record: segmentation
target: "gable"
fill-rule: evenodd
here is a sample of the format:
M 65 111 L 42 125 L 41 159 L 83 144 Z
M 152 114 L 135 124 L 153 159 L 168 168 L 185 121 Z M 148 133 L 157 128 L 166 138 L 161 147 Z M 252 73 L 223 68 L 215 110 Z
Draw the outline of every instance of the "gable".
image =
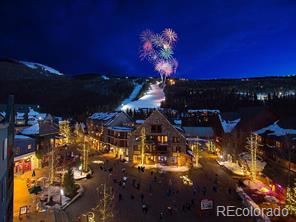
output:
M 155 111 L 151 113 L 149 117 L 144 121 L 144 123 L 137 127 L 137 129 L 133 132 L 139 133 L 143 126 L 144 127 L 145 127 L 153 125 L 161 125 L 165 128 L 162 130 L 167 131 L 172 131 L 176 133 L 178 135 L 184 137 L 184 135 L 174 127 L 160 111 L 156 110 Z
M 107 126 L 112 126 L 125 125 L 126 123 L 130 124 L 134 122 L 133 121 L 126 113 L 122 112 L 119 112 L 121 113 L 117 113 L 119 114 L 117 115 L 112 119 L 105 124 Z

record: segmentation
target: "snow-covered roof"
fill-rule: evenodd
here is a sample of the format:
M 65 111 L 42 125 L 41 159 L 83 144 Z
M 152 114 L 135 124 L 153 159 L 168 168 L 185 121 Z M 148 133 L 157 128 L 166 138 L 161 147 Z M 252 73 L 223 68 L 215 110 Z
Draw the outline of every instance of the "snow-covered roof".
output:
M 113 127 L 109 127 L 107 128 L 115 131 L 129 132 L 133 130 L 134 128 L 133 127 L 123 126 L 111 126 Z
M 270 125 L 255 132 L 255 133 L 260 134 L 268 133 L 266 134 L 272 136 L 276 136 L 278 137 L 287 135 L 294 134 L 296 135 L 296 125 L 294 129 L 287 129 L 281 128 L 278 124 L 279 121 L 276 121 L 276 122 Z
M 27 136 L 21 135 L 15 135 L 15 139 L 32 139 L 32 138 Z
M 30 107 L 29 108 L 28 116 L 38 116 L 40 113 L 36 111 L 34 111 L 34 109 Z
M 58 75 L 64 75 L 61 72 L 57 71 L 57 70 L 45 65 L 38 63 L 29 62 L 23 61 L 18 61 L 22 64 L 32 69 L 35 69 L 40 68 L 53 74 Z
M 212 109 L 190 109 L 187 111 L 192 113 L 197 112 L 209 112 L 220 113 L 220 110 Z
M 89 118 L 93 120 L 98 120 L 107 121 L 114 118 L 117 114 L 118 116 L 118 112 L 110 112 L 112 113 L 106 112 L 100 112 L 92 114 Z
M 223 129 L 225 133 L 231 133 L 232 131 L 240 121 L 240 119 L 232 120 L 233 121 L 223 120 L 221 118 L 221 124 Z
M 182 120 L 178 119 L 176 119 L 175 121 L 174 119 L 174 124 L 179 125 L 183 124 L 182 123 Z
M 24 119 L 24 117 L 25 113 L 17 112 L 16 115 L 16 119 Z
M 143 124 L 145 120 L 143 119 L 137 119 L 135 122 L 138 124 Z
M 21 129 L 21 134 L 26 135 L 38 135 L 39 133 L 39 124 L 37 123 L 33 125 L 22 130 Z

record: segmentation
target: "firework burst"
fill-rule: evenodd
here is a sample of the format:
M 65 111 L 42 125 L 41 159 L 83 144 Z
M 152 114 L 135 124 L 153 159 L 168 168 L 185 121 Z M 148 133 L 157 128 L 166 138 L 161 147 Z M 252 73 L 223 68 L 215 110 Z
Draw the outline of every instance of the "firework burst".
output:
M 177 41 L 177 34 L 171 29 L 170 28 L 166 28 L 162 33 L 162 34 L 167 41 L 171 44 Z
M 169 28 L 165 28 L 161 34 L 155 33 L 148 29 L 142 32 L 140 38 L 142 42 L 140 50 L 140 56 L 141 60 L 146 60 L 154 65 L 154 69 L 159 73 L 164 84 L 166 77 L 176 72 L 178 65 L 177 60 L 173 57 L 174 53 L 173 51 L 173 47 L 178 38 L 176 32 Z

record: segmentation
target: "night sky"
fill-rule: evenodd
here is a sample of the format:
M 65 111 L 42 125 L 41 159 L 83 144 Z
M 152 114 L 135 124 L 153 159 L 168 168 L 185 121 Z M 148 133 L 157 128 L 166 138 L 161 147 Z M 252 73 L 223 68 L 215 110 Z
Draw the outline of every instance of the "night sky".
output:
M 183 1 L 163 0 L 149 1 L 139 0 L 133 1 L 59 0 L 42 0 L 31 1 L 1 0 L 0 11 L 0 57 L 10 58 L 41 63 L 51 66 L 66 74 L 73 74 L 95 72 L 106 74 L 135 75 L 157 75 L 151 64 L 139 60 L 140 32 L 148 28 L 156 32 L 160 32 L 165 28 L 169 27 L 175 30 L 178 34 L 179 39 L 176 46 L 174 56 L 179 60 L 179 67 L 174 77 L 199 78 L 239 77 L 273 75 L 284 75 L 296 73 L 296 1 L 281 0 L 277 1 L 267 0 L 254 1 L 250 0 L 217 0 Z

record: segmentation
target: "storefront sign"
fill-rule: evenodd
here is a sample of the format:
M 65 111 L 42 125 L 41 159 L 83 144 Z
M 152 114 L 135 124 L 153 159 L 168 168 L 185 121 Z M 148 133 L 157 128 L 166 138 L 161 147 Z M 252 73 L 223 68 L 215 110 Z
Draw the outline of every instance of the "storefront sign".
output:
M 20 215 L 27 214 L 28 212 L 28 207 L 26 206 L 22 206 L 24 207 L 20 207 Z
M 214 200 L 204 199 L 202 200 L 201 201 L 201 210 L 212 210 L 214 206 L 213 201 Z

